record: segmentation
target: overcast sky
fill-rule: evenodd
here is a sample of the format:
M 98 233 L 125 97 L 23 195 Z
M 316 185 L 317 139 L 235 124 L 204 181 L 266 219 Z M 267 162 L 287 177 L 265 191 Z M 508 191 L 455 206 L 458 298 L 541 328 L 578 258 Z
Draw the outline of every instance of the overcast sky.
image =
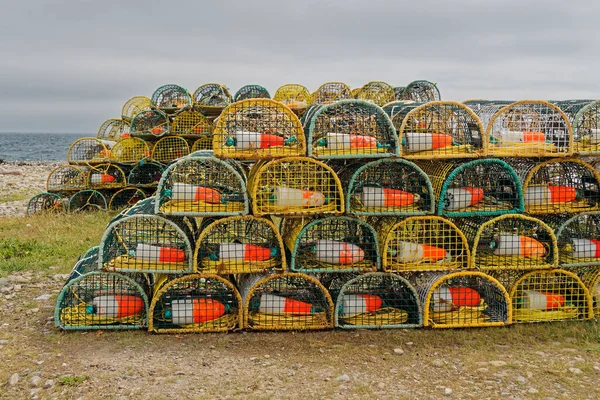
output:
M 545 99 L 600 98 L 600 2 L 593 0 L 576 1 L 534 0 L 387 1 L 361 0 L 316 1 L 310 0 L 214 1 L 104 1 L 0 0 L 0 132 L 65 132 L 94 133 L 105 119 L 120 116 L 122 103 L 134 95 L 149 96 L 161 84 L 176 83 L 193 92 L 201 83 L 222 82 L 234 92 L 244 84 L 257 83 L 267 87 L 272 95 L 282 83 L 302 83 L 312 91 L 326 81 L 343 81 L 355 88 L 371 80 L 383 80 L 395 86 L 403 86 L 413 80 L 425 79 L 437 82 L 444 100 L 463 100 L 468 98 L 509 99 L 540 98 Z

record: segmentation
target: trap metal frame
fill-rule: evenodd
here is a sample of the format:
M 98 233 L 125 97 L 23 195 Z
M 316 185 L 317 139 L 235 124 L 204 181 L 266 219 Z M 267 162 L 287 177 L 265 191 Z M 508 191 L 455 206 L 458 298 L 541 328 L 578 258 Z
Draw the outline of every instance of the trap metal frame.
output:
M 169 84 L 160 87 L 152 94 L 151 103 L 152 108 L 158 109 L 170 114 L 192 106 L 193 102 L 188 90 L 178 85 Z
M 559 107 L 567 115 L 572 126 L 574 136 L 573 153 L 584 156 L 593 155 L 600 155 L 600 100 L 568 100 L 564 101 L 556 101 L 551 103 Z
M 382 106 L 388 103 L 395 101 L 395 96 L 393 87 L 387 83 L 382 81 L 371 81 L 362 86 L 360 89 L 358 89 L 353 97 L 354 98 L 371 102 L 379 106 Z
M 131 98 L 123 105 L 121 113 L 121 118 L 126 121 L 130 121 L 135 115 L 143 111 L 151 110 L 151 102 L 150 98 L 143 96 L 135 96 Z
M 46 191 L 54 193 L 66 193 L 86 189 L 87 187 L 87 175 L 89 172 L 89 168 L 85 166 L 67 165 L 60 165 L 52 170 L 49 174 L 46 183 Z
M 68 151 L 67 157 L 69 164 L 80 165 L 88 165 L 101 164 L 109 161 L 112 148 L 117 142 L 87 137 L 85 138 L 81 138 L 75 141 L 70 147 Z
M 346 84 L 342 82 L 328 82 L 323 84 L 312 94 L 313 104 L 319 105 L 332 103 L 341 100 L 348 99 L 352 98 L 351 92 L 351 88 Z
M 270 99 L 271 97 L 267 89 L 260 85 L 254 84 L 250 84 L 242 87 L 235 93 L 233 101 L 236 102 L 244 100 L 253 99 L 258 99 L 263 98 Z
M 69 199 L 67 208 L 69 213 L 79 212 L 84 211 L 88 211 L 107 210 L 107 201 L 105 196 L 100 192 L 96 190 L 91 190 L 88 189 L 75 192 Z
M 130 137 L 128 138 L 123 138 L 116 143 L 111 149 L 110 160 L 111 162 L 130 165 L 137 164 L 142 160 L 150 157 L 152 153 L 152 144 L 137 137 Z
M 112 118 L 105 121 L 100 127 L 97 134 L 97 138 L 102 140 L 117 141 L 121 139 L 123 135 L 128 136 L 130 131 L 130 126 L 128 121 L 123 119 L 116 118 Z

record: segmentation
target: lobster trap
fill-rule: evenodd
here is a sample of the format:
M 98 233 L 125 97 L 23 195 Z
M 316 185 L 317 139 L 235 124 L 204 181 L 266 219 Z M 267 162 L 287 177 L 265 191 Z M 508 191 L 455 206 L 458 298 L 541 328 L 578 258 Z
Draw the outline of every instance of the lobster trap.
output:
M 181 218 L 166 219 L 155 215 L 135 214 L 118 219 L 108 225 L 100 244 L 99 262 L 100 268 L 111 271 L 179 274 L 193 271 L 192 247 L 193 235 L 190 229 Z
M 340 291 L 336 301 L 334 317 L 335 326 L 347 329 L 415 328 L 423 326 L 421 306 L 416 291 L 409 281 L 396 274 L 378 272 L 364 274 L 354 278 L 345 283 Z
M 296 331 L 330 329 L 334 327 L 333 320 L 333 302 L 326 288 L 316 279 L 304 274 L 296 273 L 284 273 L 263 277 L 255 274 L 241 276 L 238 283 L 244 304 L 244 328 L 255 330 L 279 331 L 286 330 L 292 330 Z
M 358 90 L 353 98 L 367 101 L 375 104 L 379 106 L 382 106 L 388 103 L 395 101 L 394 88 L 386 82 L 378 81 L 373 81 L 367 83 Z
M 154 161 L 165 164 L 169 163 L 175 160 L 186 156 L 190 154 L 190 147 L 187 141 L 183 137 L 175 136 L 167 136 L 158 140 L 153 147 L 151 158 Z
M 302 126 L 297 116 L 285 105 L 270 99 L 250 99 L 234 103 L 227 107 L 218 119 L 214 130 L 213 149 L 216 157 L 249 160 L 257 160 L 276 157 L 305 155 L 306 145 Z
M 129 135 L 130 129 L 129 123 L 125 120 L 116 118 L 112 118 L 107 120 L 101 125 L 97 134 L 97 138 L 102 140 L 115 141 L 119 141 L 125 134 L 125 136 Z
M 572 126 L 574 142 L 573 143 L 573 153 L 580 155 L 600 155 L 600 100 L 570 100 L 554 102 L 552 103 L 557 106 L 567 115 Z
M 232 97 L 226 86 L 215 83 L 208 83 L 197 88 L 193 95 L 195 106 L 197 108 L 205 115 L 211 117 L 218 117 L 224 108 L 228 106 L 232 101 Z
M 239 166 L 232 160 L 223 161 L 213 157 L 193 157 L 189 156 L 180 160 L 166 169 L 158 186 L 157 192 L 156 213 L 172 215 L 205 216 L 223 216 L 248 214 L 249 203 L 245 180 Z
M 532 271 L 519 277 L 509 291 L 513 312 L 513 319 L 514 323 L 559 321 L 570 320 L 585 320 L 593 318 L 593 304 L 590 293 L 583 283 L 574 273 L 559 269 Z
M 107 200 L 105 196 L 100 192 L 96 190 L 82 190 L 73 194 L 70 198 L 68 202 L 68 212 L 73 213 L 77 212 L 90 211 L 107 210 Z
M 545 101 L 525 100 L 512 103 L 501 108 L 492 116 L 488 125 L 485 137 L 489 142 L 486 154 L 499 157 L 534 157 L 567 156 L 573 153 L 573 133 L 571 125 L 565 113 L 556 106 Z
M 153 94 L 151 98 L 151 107 L 161 110 L 167 113 L 173 113 L 192 106 L 192 99 L 187 90 L 177 85 L 170 84 L 159 87 Z
M 309 91 L 305 86 L 298 84 L 287 84 L 278 88 L 272 99 L 279 102 L 290 108 L 297 116 L 302 116 L 310 105 L 312 104 L 312 97 Z
M 125 103 L 122 108 L 121 114 L 121 118 L 126 121 L 130 121 L 134 116 L 143 111 L 151 110 L 151 101 L 148 97 L 142 96 L 134 96 Z
M 345 207 L 348 213 L 360 216 L 383 215 L 417 215 L 432 214 L 435 210 L 434 193 L 432 185 L 427 175 L 415 164 L 409 161 L 401 159 L 382 159 L 363 164 L 350 165 L 337 173 L 346 189 L 345 194 Z
M 578 276 L 581 280 L 589 292 L 592 299 L 593 308 L 594 316 L 600 315 L 600 268 L 597 266 L 589 266 L 591 267 L 580 268 L 577 273 Z
M 138 187 L 147 188 L 157 187 L 165 167 L 163 164 L 155 162 L 146 162 L 144 161 L 133 167 L 129 173 L 127 179 L 127 184 Z
M 122 139 L 114 145 L 111 151 L 110 160 L 113 162 L 121 164 L 137 164 L 142 160 L 150 157 L 152 153 L 152 145 L 140 138 L 132 137 Z
M 423 103 L 436 101 L 440 101 L 441 97 L 439 89 L 436 84 L 425 80 L 418 80 L 409 83 L 406 87 L 401 87 L 402 91 L 398 90 L 396 95 L 396 99 L 401 100 L 405 100 Z
M 86 187 L 90 189 L 119 189 L 124 187 L 127 185 L 126 174 L 123 169 L 115 164 L 100 164 L 91 166 L 86 176 Z
M 89 171 L 88 167 L 71 165 L 62 165 L 55 168 L 49 173 L 46 184 L 47 191 L 53 193 L 58 192 L 60 193 L 76 191 L 85 189 L 87 184 L 87 175 Z
M 123 275 L 104 272 L 91 272 L 71 280 L 64 286 L 57 299 L 54 318 L 56 327 L 65 330 L 131 329 L 141 329 L 147 327 L 148 299 L 143 287 L 132 279 Z
M 522 186 L 525 212 L 535 215 L 584 212 L 600 210 L 600 174 L 589 164 L 579 159 L 572 158 L 554 159 L 541 162 L 534 160 L 508 160 L 522 181 Z
M 63 197 L 61 194 L 57 193 L 43 192 L 32 197 L 27 204 L 26 215 L 30 215 L 46 213 L 59 213 L 67 211 L 68 198 Z
M 564 217 L 555 217 L 548 223 L 555 226 L 556 237 L 558 245 L 559 257 L 559 264 L 561 268 L 571 270 L 583 267 L 596 267 L 600 266 L 600 211 L 582 213 L 572 216 L 568 219 Z
M 167 135 L 170 133 L 170 121 L 167 115 L 159 110 L 145 110 L 135 115 L 131 121 L 130 132 L 130 136 L 138 137 L 146 139 L 150 139 Z
M 91 272 L 98 271 L 98 263 L 99 247 L 95 246 L 86 251 L 86 253 L 79 257 L 79 258 L 73 267 L 65 284 L 76 278 Z
M 502 160 L 489 158 L 467 161 L 420 161 L 416 163 L 428 176 L 431 181 L 435 195 L 437 214 L 449 217 L 461 217 L 492 216 L 513 213 L 519 213 L 524 211 L 521 181 L 513 167 Z
M 471 255 L 466 237 L 455 224 L 444 218 L 436 216 L 416 216 L 403 219 L 387 218 L 381 218 L 372 223 L 379 236 L 380 249 L 382 256 L 382 269 L 387 272 L 434 271 L 452 271 L 467 268 L 471 259 Z
M 211 133 L 211 135 L 202 135 L 199 139 L 195 140 L 192 146 L 191 153 L 192 153 L 205 150 L 213 150 L 213 145 L 214 137 Z
M 191 110 L 179 112 L 174 118 L 170 128 L 170 133 L 179 136 L 193 139 L 202 136 L 212 136 L 212 124 L 204 115 L 197 111 Z
M 380 257 L 376 232 L 370 225 L 358 219 L 344 216 L 312 219 L 308 222 L 301 218 L 284 219 L 281 228 L 286 246 L 290 253 L 290 270 L 308 273 L 359 272 L 378 271 L 380 264 Z
M 312 95 L 312 99 L 314 104 L 329 104 L 341 100 L 348 99 L 352 98 L 351 92 L 351 88 L 347 85 L 341 82 L 327 82 L 320 86 Z
M 398 86 L 393 88 L 394 92 L 395 101 L 399 101 L 406 100 L 402 98 L 402 95 L 405 88 L 405 86 Z
M 195 270 L 204 273 L 212 273 L 220 275 L 229 274 L 257 273 L 266 271 L 286 269 L 286 259 L 283 243 L 280 235 L 274 224 L 268 219 L 248 215 L 229 217 L 220 219 L 203 221 L 201 232 L 197 240 L 194 258 Z
M 92 138 L 82 138 L 75 141 L 69 148 L 67 157 L 69 164 L 90 165 L 103 163 L 110 161 L 111 149 L 117 142 Z
M 234 98 L 234 102 L 251 99 L 258 99 L 263 98 L 270 99 L 271 97 L 268 91 L 265 87 L 259 85 L 252 84 L 246 85 L 242 87 L 235 93 Z
M 243 318 L 242 309 L 242 300 L 239 293 L 232 283 L 225 279 L 216 275 L 208 274 L 194 274 L 172 279 L 162 279 L 155 286 L 154 293 L 149 312 L 151 316 L 148 327 L 149 331 L 157 333 L 192 333 L 225 332 L 241 327 Z
M 344 212 L 344 201 L 341 183 L 332 168 L 319 161 L 306 157 L 291 157 L 256 163 L 251 170 L 248 180 L 249 195 L 252 200 L 252 210 L 254 215 L 261 216 L 270 214 L 275 215 L 341 214 Z
M 308 155 L 323 159 L 340 158 L 357 158 L 395 156 L 400 155 L 400 148 L 396 131 L 390 119 L 378 105 L 361 100 L 340 100 L 340 101 L 318 108 L 311 116 L 307 124 Z
M 108 209 L 115 210 L 127 207 L 130 207 L 135 204 L 139 201 L 146 198 L 146 193 L 142 190 L 138 188 L 130 187 L 126 187 L 115 192 L 111 197 L 108 204 Z
M 423 325 L 435 328 L 462 328 L 503 326 L 512 324 L 512 310 L 509 296 L 503 285 L 494 278 L 481 272 L 471 271 L 448 273 L 423 273 L 412 276 L 411 280 L 419 296 L 423 311 Z
M 400 101 L 388 104 L 383 109 L 388 113 L 402 143 L 402 156 L 408 159 L 425 159 L 474 158 L 484 155 L 487 147 L 487 141 L 484 136 L 484 129 L 478 117 L 466 106 L 460 103 L 449 101 L 438 101 L 426 103 L 408 103 Z

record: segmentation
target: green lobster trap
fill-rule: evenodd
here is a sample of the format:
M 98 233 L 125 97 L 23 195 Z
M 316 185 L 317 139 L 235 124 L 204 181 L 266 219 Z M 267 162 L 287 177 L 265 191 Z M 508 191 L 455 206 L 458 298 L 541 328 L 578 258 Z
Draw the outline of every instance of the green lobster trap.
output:
M 234 103 L 226 108 L 216 122 L 214 131 L 213 148 L 216 157 L 246 160 L 258 160 L 267 158 L 304 155 L 306 151 L 306 144 L 302 126 L 297 116 L 285 105 L 270 99 L 249 99 Z
M 67 208 L 70 213 L 89 211 L 107 210 L 107 200 L 105 196 L 100 192 L 96 190 L 82 190 L 73 194 L 69 199 Z
M 166 136 L 158 140 L 153 147 L 151 158 L 154 161 L 165 164 L 186 156 L 190 154 L 190 146 L 185 138 L 177 136 Z
M 165 170 L 158 186 L 157 193 L 156 214 L 199 216 L 224 216 L 248 214 L 249 204 L 245 180 L 239 166 L 232 160 L 223 161 L 213 157 L 190 157 L 184 158 L 173 164 Z
M 79 257 L 77 261 L 73 267 L 65 284 L 66 284 L 72 280 L 79 277 L 91 272 L 98 271 L 98 264 L 99 246 L 94 246 L 87 250 L 86 253 Z
M 99 263 L 101 268 L 108 271 L 176 274 L 187 273 L 193 271 L 192 246 L 193 235 L 190 229 L 181 218 L 166 219 L 155 215 L 135 214 L 120 218 L 110 224 L 105 231 L 100 244 Z
M 256 274 L 244 275 L 239 279 L 238 286 L 244 302 L 244 328 L 252 330 L 280 331 L 287 330 L 297 331 L 330 329 L 334 327 L 333 320 L 333 302 L 326 288 L 316 279 L 304 274 L 296 273 L 284 273 L 264 277 Z
M 105 121 L 100 127 L 97 134 L 97 138 L 102 140 L 115 141 L 119 141 L 123 137 L 129 135 L 130 129 L 129 123 L 125 120 L 116 118 L 112 118 Z
M 200 110 L 203 114 L 211 118 L 218 117 L 224 108 L 228 106 L 233 101 L 231 95 L 226 86 L 215 83 L 208 83 L 197 88 L 193 95 L 195 107 Z
M 551 218 L 545 218 L 551 226 L 555 228 L 559 254 L 559 261 L 560 268 L 570 270 L 584 268 L 589 269 L 595 269 L 590 267 L 596 267 L 600 266 L 600 211 L 582 213 L 572 216 L 568 215 L 558 216 Z
M 340 158 L 358 158 L 396 156 L 400 155 L 400 148 L 396 131 L 390 119 L 380 106 L 361 100 L 348 99 L 339 101 L 319 108 L 312 114 L 307 124 L 308 155 L 323 159 Z
M 138 188 L 132 187 L 126 187 L 115 192 L 111 197 L 108 204 L 108 208 L 111 210 L 115 210 L 127 207 L 130 207 L 135 204 L 139 201 L 146 198 L 146 193 L 142 190 Z
M 574 139 L 573 148 L 574 154 L 583 155 L 600 155 L 600 100 L 569 100 L 565 101 L 557 101 L 551 103 L 557 106 L 567 115 L 572 126 Z
M 272 99 L 279 102 L 290 108 L 299 117 L 303 115 L 312 103 L 312 97 L 310 92 L 305 86 L 298 84 L 285 84 L 277 89 Z
M 121 118 L 126 121 L 130 121 L 134 116 L 143 111 L 151 110 L 151 101 L 148 97 L 142 96 L 135 96 L 131 98 L 123 105 L 121 113 Z
M 405 88 L 405 86 L 398 86 L 393 88 L 394 92 L 395 101 L 403 101 L 406 100 L 402 98 L 402 95 Z
M 145 188 L 152 188 L 157 186 L 162 176 L 163 171 L 166 167 L 163 164 L 155 162 L 149 162 L 143 161 L 131 169 L 128 175 L 127 180 L 128 185 Z
M 474 158 L 484 155 L 487 147 L 487 141 L 484 135 L 484 129 L 479 119 L 471 109 L 460 103 L 449 101 L 438 101 L 426 103 L 408 103 L 400 101 L 387 104 L 384 108 L 385 112 L 389 115 L 393 124 L 402 143 L 402 154 L 405 159 L 439 159 Z
M 148 299 L 143 287 L 132 279 L 123 275 L 104 272 L 90 272 L 71 280 L 64 286 L 57 299 L 54 318 L 56 327 L 65 330 L 135 329 L 142 329 L 147 326 L 148 304 Z
M 88 172 L 86 178 L 86 187 L 90 189 L 119 189 L 125 187 L 127 184 L 126 174 L 123 169 L 115 164 L 110 164 L 100 164 L 92 166 Z
M 26 215 L 30 215 L 46 213 L 60 213 L 67 212 L 68 198 L 59 193 L 42 192 L 32 197 L 27 204 Z
M 411 280 L 419 296 L 423 311 L 423 325 L 435 328 L 467 328 L 501 326 L 509 325 L 513 322 L 510 297 L 502 284 L 492 277 L 481 272 L 471 271 L 463 271 L 446 274 L 438 272 L 423 273 L 413 276 Z
M 187 110 L 179 113 L 174 117 L 170 129 L 170 133 L 182 137 L 194 139 L 203 136 L 211 136 L 213 128 L 212 123 L 200 112 L 192 110 Z
M 271 214 L 276 215 L 342 214 L 344 210 L 344 201 L 341 183 L 332 168 L 319 161 L 306 157 L 291 157 L 256 163 L 251 170 L 248 180 L 248 189 L 252 204 L 253 215 L 260 216 Z
M 130 135 L 134 137 L 139 137 L 145 139 L 152 139 L 170 134 L 170 121 L 168 115 L 159 110 L 145 110 L 135 115 L 131 121 L 130 131 Z
M 94 138 L 82 138 L 75 141 L 70 147 L 68 151 L 67 157 L 69 164 L 82 165 L 91 165 L 104 163 L 109 161 L 112 147 L 116 144 L 116 142 Z
M 286 270 L 286 259 L 282 239 L 275 225 L 269 219 L 247 215 L 213 219 L 208 218 L 203 223 L 201 232 L 197 240 L 194 258 L 195 270 L 204 273 L 212 273 L 220 275 L 254 273 L 276 270 Z
M 366 84 L 359 89 L 353 97 L 354 98 L 367 101 L 375 104 L 379 106 L 383 106 L 388 103 L 395 101 L 394 88 L 386 82 L 378 81 L 371 81 Z
M 549 214 L 571 213 L 595 211 L 600 209 L 600 174 L 589 164 L 579 159 L 573 158 L 549 159 L 542 162 L 533 159 L 517 160 L 508 160 L 522 181 L 522 187 L 525 211 L 530 214 L 538 215 Z
M 435 195 L 437 214 L 448 217 L 461 217 L 492 216 L 513 213 L 519 213 L 524 211 L 521 181 L 513 167 L 502 160 L 489 158 L 467 161 L 420 161 L 416 163 L 428 176 L 431 181 Z
M 271 97 L 267 89 L 263 86 L 254 84 L 249 84 L 251 85 L 246 85 L 242 87 L 235 93 L 234 98 L 234 102 L 251 99 L 259 99 L 263 98 L 270 99 Z
M 89 168 L 84 166 L 68 165 L 62 165 L 53 169 L 49 174 L 46 183 L 46 190 L 53 193 L 56 192 L 62 193 L 76 191 L 85 189 L 87 184 L 87 175 L 89 171 Z
M 243 318 L 242 309 L 242 300 L 239 293 L 232 283 L 225 279 L 216 275 L 208 274 L 194 274 L 172 279 L 162 278 L 155 286 L 154 293 L 149 312 L 151 317 L 149 322 L 148 331 L 158 333 L 192 333 L 227 332 L 241 327 Z
M 351 94 L 351 88 L 344 83 L 340 82 L 327 82 L 320 86 L 312 95 L 312 102 L 318 105 L 325 104 L 329 104 L 340 100 L 349 99 L 353 98 Z
M 290 253 L 290 270 L 295 271 L 309 273 L 365 272 L 379 270 L 380 258 L 376 231 L 370 225 L 358 219 L 342 216 L 337 217 L 319 218 L 306 221 L 302 218 L 291 218 L 283 220 L 281 230 L 283 234 L 285 243 Z
M 168 84 L 160 87 L 154 92 L 151 98 L 151 107 L 160 110 L 169 114 L 177 112 L 187 108 L 191 108 L 193 103 L 190 95 L 187 90 L 180 86 L 172 84 Z
M 140 138 L 134 137 L 130 137 L 128 138 L 123 138 L 112 147 L 110 158 L 111 162 L 122 164 L 137 164 L 142 160 L 150 157 L 152 153 L 152 145 Z
M 359 216 L 390 215 L 421 215 L 434 213 L 435 209 L 434 193 L 432 185 L 427 175 L 415 164 L 409 161 L 401 159 L 383 159 L 365 163 L 351 164 L 337 173 L 345 189 L 345 207 L 347 212 Z
M 492 116 L 487 127 L 485 138 L 490 141 L 487 150 L 487 155 L 499 157 L 534 157 L 567 156 L 573 153 L 573 130 L 566 114 L 556 106 L 545 101 L 531 100 L 523 100 L 502 107 Z
M 406 87 L 397 88 L 396 93 L 396 100 L 405 100 L 424 103 L 436 101 L 440 101 L 441 97 L 439 89 L 436 83 L 424 80 L 418 80 L 409 83 Z
M 373 225 L 379 236 L 380 251 L 382 255 L 382 269 L 387 272 L 434 271 L 452 271 L 467 268 L 471 259 L 471 255 L 466 237 L 455 224 L 444 218 L 436 216 L 414 216 L 403 219 L 391 218 L 383 218 L 373 221 Z
M 376 272 L 364 274 L 354 278 L 344 284 L 337 297 L 334 316 L 335 326 L 346 329 L 418 328 L 423 325 L 420 302 L 416 291 L 410 282 L 398 275 L 389 273 Z

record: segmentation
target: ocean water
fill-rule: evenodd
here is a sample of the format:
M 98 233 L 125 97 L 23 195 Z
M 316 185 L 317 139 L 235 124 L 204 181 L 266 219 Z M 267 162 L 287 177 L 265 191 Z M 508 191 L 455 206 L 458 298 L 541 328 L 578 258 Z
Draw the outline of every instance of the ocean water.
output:
M 0 160 L 9 161 L 62 161 L 67 160 L 67 153 L 70 146 L 74 141 L 82 137 L 96 136 L 92 134 L 66 133 L 0 133 Z

